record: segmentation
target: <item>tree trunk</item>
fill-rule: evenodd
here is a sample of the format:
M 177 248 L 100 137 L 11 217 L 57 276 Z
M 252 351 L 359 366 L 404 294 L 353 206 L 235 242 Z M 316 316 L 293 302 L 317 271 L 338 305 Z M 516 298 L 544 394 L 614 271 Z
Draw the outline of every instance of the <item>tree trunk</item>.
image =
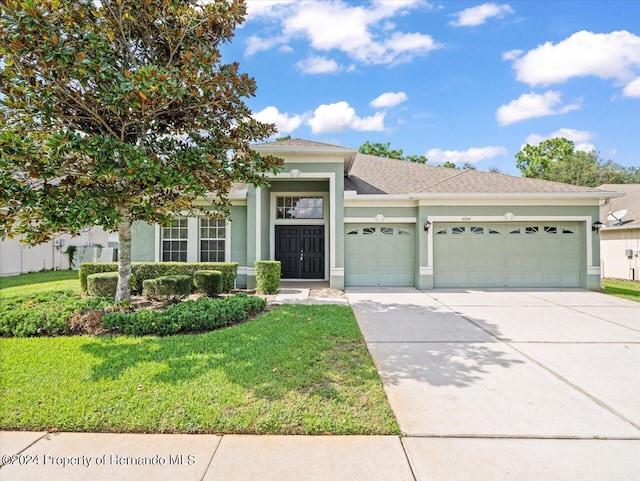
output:
M 131 223 L 130 216 L 128 211 L 121 211 L 122 219 L 118 226 L 118 236 L 119 240 L 118 253 L 118 281 L 115 300 L 117 301 L 130 300 L 131 296 L 130 280 L 131 276 Z

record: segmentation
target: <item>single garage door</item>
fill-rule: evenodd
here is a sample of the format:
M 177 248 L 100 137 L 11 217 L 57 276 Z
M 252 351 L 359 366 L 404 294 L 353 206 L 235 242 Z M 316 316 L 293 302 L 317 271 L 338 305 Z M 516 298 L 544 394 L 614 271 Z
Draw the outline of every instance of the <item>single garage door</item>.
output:
M 389 225 L 375 224 L 345 224 L 345 285 L 349 287 L 360 286 L 414 286 L 414 226 L 409 224 L 393 224 Z
M 436 223 L 434 227 L 434 287 L 579 287 L 581 279 L 581 248 L 579 223 L 544 222 L 540 223 L 503 223 L 499 224 L 469 223 Z

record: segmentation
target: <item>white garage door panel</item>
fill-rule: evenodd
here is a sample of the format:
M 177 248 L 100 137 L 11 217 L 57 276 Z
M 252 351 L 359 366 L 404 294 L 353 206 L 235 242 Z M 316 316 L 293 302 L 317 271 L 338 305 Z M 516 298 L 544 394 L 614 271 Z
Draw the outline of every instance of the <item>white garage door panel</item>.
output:
M 544 222 L 520 224 L 467 224 L 439 223 L 434 226 L 434 287 L 580 287 L 582 262 L 579 224 L 575 222 Z
M 414 282 L 414 226 L 407 224 L 392 224 L 388 225 L 380 224 L 346 224 L 345 229 L 345 286 L 351 287 L 360 286 L 412 286 Z

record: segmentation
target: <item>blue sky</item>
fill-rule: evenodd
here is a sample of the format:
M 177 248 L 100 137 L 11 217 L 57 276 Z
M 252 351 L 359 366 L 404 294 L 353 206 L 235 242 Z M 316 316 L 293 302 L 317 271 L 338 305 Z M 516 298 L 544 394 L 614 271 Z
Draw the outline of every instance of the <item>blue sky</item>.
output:
M 279 134 L 358 148 L 366 140 L 391 144 L 409 154 L 426 155 L 433 166 L 448 160 L 461 164 L 468 160 L 481 170 L 496 166 L 505 173 L 518 174 L 514 156 L 525 143 L 536 143 L 553 135 L 571 138 L 580 150 L 596 149 L 602 157 L 627 166 L 640 166 L 640 1 L 529 1 L 489 2 L 401 0 L 357 1 L 336 0 L 308 1 L 249 0 L 247 21 L 237 30 L 233 42 L 223 48 L 224 61 L 240 61 L 241 69 L 257 79 L 257 96 L 246 101 L 258 119 L 278 124 Z

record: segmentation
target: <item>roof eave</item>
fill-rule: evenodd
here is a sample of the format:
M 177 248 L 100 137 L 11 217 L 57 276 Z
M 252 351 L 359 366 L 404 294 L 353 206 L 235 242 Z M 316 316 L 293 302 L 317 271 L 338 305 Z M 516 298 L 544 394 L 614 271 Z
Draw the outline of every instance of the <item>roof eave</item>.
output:
M 509 199 L 550 199 L 554 198 L 573 199 L 603 199 L 623 197 L 625 193 L 611 192 L 524 192 L 502 193 L 479 193 L 475 192 L 459 193 L 452 192 L 442 193 L 412 193 L 406 195 L 413 199 Z

